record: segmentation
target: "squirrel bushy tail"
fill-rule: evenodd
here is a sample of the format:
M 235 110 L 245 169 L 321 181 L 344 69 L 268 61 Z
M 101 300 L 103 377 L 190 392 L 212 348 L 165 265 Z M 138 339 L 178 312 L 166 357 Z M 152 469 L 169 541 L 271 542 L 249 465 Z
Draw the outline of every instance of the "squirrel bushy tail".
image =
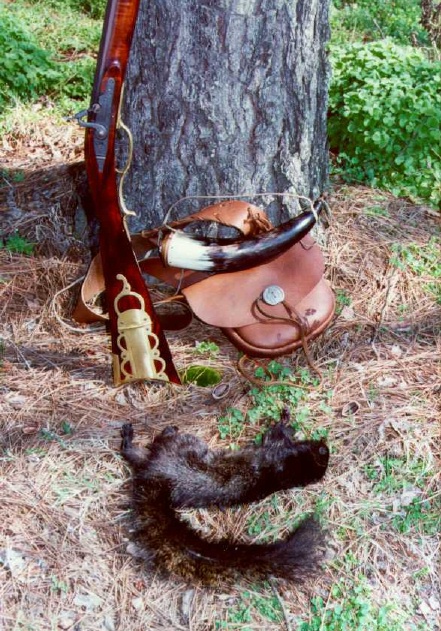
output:
M 326 470 L 329 452 L 321 441 L 305 441 L 297 443 L 291 439 L 291 432 L 281 422 L 268 432 L 261 447 L 253 446 L 235 452 L 209 450 L 205 443 L 191 434 L 180 434 L 174 427 L 166 428 L 147 449 L 133 446 L 133 428 L 129 423 L 122 427 L 122 453 L 133 469 L 133 509 L 135 521 L 135 541 L 155 566 L 190 581 L 210 584 L 233 579 L 239 574 L 254 579 L 264 579 L 271 576 L 301 581 L 317 572 L 322 556 L 323 533 L 314 517 L 307 518 L 285 538 L 269 544 L 243 544 L 231 540 L 209 541 L 179 517 L 178 508 L 196 506 L 244 504 L 280 489 L 301 486 L 321 478 Z M 291 478 L 285 464 L 291 472 L 298 460 L 304 465 Z M 258 491 L 260 476 L 265 484 L 264 492 Z M 304 473 L 306 464 L 309 469 L 309 474 Z M 199 501 L 204 496 L 204 505 Z

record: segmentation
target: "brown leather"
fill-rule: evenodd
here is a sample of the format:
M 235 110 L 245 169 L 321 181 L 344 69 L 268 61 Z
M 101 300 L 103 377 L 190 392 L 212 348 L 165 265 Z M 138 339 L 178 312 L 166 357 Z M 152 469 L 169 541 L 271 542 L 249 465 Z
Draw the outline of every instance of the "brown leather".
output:
M 319 248 L 310 237 L 306 237 L 274 260 L 253 268 L 237 272 L 216 274 L 183 289 L 182 292 L 188 301 L 195 315 L 208 324 L 222 328 L 241 327 L 255 323 L 256 318 L 251 309 L 254 302 L 269 285 L 281 286 L 285 293 L 285 299 L 289 304 L 296 305 L 304 296 L 310 292 L 323 276 L 324 266 L 323 256 Z M 287 316 L 282 304 L 271 308 L 275 316 Z
M 321 251 L 309 235 L 271 261 L 253 268 L 229 273 L 210 274 L 170 267 L 165 267 L 158 256 L 150 256 L 152 249 L 156 248 L 160 229 L 141 232 L 132 236 L 132 244 L 143 272 L 169 284 L 183 294 L 193 313 L 203 322 L 220 328 L 232 343 L 248 355 L 259 357 L 277 357 L 291 352 L 318 335 L 328 326 L 334 314 L 335 306 L 334 294 L 323 277 L 324 261 Z M 237 228 L 244 234 L 254 235 L 271 228 L 264 211 L 243 201 L 228 201 L 208 207 L 181 220 L 168 225 L 174 228 L 182 228 L 191 223 L 200 220 L 217 221 Z M 96 296 L 104 290 L 101 261 L 98 255 L 92 262 L 82 288 L 80 298 L 74 314 L 75 319 L 84 322 L 107 319 L 93 306 Z M 262 313 L 256 307 L 264 290 L 270 285 L 276 285 L 284 290 L 284 302 L 274 306 L 265 304 Z M 165 327 L 178 329 L 180 325 L 176 323 Z
M 253 205 L 241 200 L 230 200 L 209 206 L 180 220 L 166 224 L 174 229 L 182 228 L 196 221 L 216 221 L 236 228 L 245 235 L 250 234 L 255 235 L 271 227 L 264 211 Z M 160 229 L 156 228 L 131 235 L 132 246 L 142 271 L 177 288 L 182 288 L 207 278 L 208 274 L 172 267 L 165 267 L 159 257 L 150 255 L 151 251 L 157 247 Z M 109 320 L 98 307 L 94 306 L 99 295 L 104 292 L 105 287 L 100 253 L 93 258 L 83 282 L 79 298 L 72 316 L 79 323 L 89 323 Z
M 152 276 L 179 289 L 198 282 L 208 277 L 207 273 L 190 270 L 184 270 L 180 268 L 172 267 L 166 267 L 158 256 L 153 256 L 139 261 L 141 269 L 144 273 Z
M 105 287 L 101 257 L 98 253 L 91 262 L 88 270 L 82 284 L 79 297 L 76 306 L 72 315 L 73 319 L 81 323 L 90 323 L 98 321 L 107 321 L 108 317 L 100 311 L 98 307 L 94 306 L 99 295 L 103 293 Z
M 244 327 L 223 329 L 224 333 L 234 345 L 244 351 L 247 355 L 257 357 L 276 357 L 287 354 L 299 348 L 303 343 L 299 324 L 292 322 L 273 322 L 269 319 L 264 322 L 260 321 Z M 304 338 L 308 341 L 314 338 L 326 329 L 332 319 L 335 309 L 335 301 L 334 294 L 325 280 L 321 279 L 317 285 L 296 305 L 296 312 L 307 321 L 309 331 Z M 266 306 L 266 311 L 270 312 L 274 309 L 280 310 L 280 304 L 276 307 Z
M 268 220 L 264 211 L 254 205 L 244 201 L 238 200 L 228 200 L 208 206 L 197 212 L 187 216 L 183 219 L 172 222 L 166 224 L 166 226 L 175 229 L 182 228 L 196 221 L 211 221 L 234 227 L 241 231 L 245 235 L 255 235 L 269 229 L 271 225 Z M 145 230 L 137 235 L 141 244 L 141 239 L 149 242 L 156 246 L 158 237 L 158 232 L 161 228 L 157 228 L 150 230 Z

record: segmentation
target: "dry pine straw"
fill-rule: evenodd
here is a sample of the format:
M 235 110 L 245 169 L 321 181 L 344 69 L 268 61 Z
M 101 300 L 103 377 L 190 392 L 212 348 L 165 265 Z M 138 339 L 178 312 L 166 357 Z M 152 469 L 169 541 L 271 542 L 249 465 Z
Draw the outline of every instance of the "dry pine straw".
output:
M 272 597 L 272 588 L 238 583 L 234 589 L 202 589 L 148 572 L 130 553 L 126 498 L 128 471 L 117 453 L 119 425 L 129 419 L 134 423 L 139 440 L 146 441 L 170 422 L 201 436 L 217 447 L 227 446 L 217 432 L 217 420 L 231 404 L 245 411 L 250 407 L 249 386 L 236 372 L 237 353 L 217 330 L 195 323 L 185 332 L 168 336 L 178 369 L 198 361 L 218 367 L 231 387 L 228 399 L 215 403 L 205 388 L 138 384 L 116 389 L 111 385 L 108 341 L 101 329 L 79 335 L 55 319 L 51 300 L 55 293 L 85 272 L 85 264 L 69 257 L 41 253 L 34 258 L 0 251 L 0 288 L 1 334 L 6 345 L 1 376 L 1 439 L 0 574 L 0 629 L 82 629 L 91 630 L 211 629 L 237 609 L 245 588 Z M 439 396 L 440 309 L 425 287 L 426 278 L 390 264 L 391 243 L 426 245 L 436 226 L 427 211 L 368 188 L 341 188 L 331 196 L 332 221 L 326 236 L 327 275 L 337 293 L 350 299 L 324 336 L 310 346 L 326 378 L 308 400 L 314 427 L 327 429 L 333 457 L 324 483 L 303 491 L 280 494 L 277 504 L 269 499 L 257 505 L 219 513 L 208 511 L 195 512 L 188 517 L 204 531 L 218 537 L 228 532 L 243 538 L 251 519 L 266 518 L 263 534 L 284 534 L 287 514 L 290 520 L 324 500 L 323 518 L 330 532 L 328 565 L 316 580 L 302 588 L 284 583 L 274 587 L 284 612 L 281 622 L 271 622 L 254 607 L 248 629 L 296 628 L 294 615 L 308 617 L 310 596 L 321 595 L 327 601 L 332 584 L 356 584 L 360 574 L 366 577 L 378 606 L 392 600 L 409 613 L 408 626 L 412 622 L 435 629 L 440 598 L 437 571 L 439 537 L 422 532 L 417 522 L 408 533 L 399 533 L 392 525 L 393 511 L 404 511 L 402 486 L 391 497 L 375 493 L 365 467 L 381 468 L 382 456 L 401 458 L 405 467 L 415 461 L 425 463 L 425 484 L 416 490 L 417 478 L 406 478 L 421 499 L 439 496 L 439 425 L 436 414 Z M 195 356 L 194 340 L 214 340 L 221 349 L 215 358 Z M 74 300 L 74 291 L 62 296 L 57 307 L 67 322 Z M 306 363 L 300 353 L 282 360 L 295 370 Z M 247 424 L 238 444 L 254 437 L 260 428 Z M 388 213 L 374 216 L 368 209 L 379 205 Z

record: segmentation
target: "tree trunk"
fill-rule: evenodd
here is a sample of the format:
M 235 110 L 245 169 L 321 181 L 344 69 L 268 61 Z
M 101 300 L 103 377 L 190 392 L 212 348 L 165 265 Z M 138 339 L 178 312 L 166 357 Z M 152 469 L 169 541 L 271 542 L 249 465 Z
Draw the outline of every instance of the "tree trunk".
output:
M 436 48 L 441 48 L 441 2 L 432 0 L 421 0 L 421 24 L 428 34 L 431 44 Z
M 129 222 L 132 230 L 159 225 L 170 207 L 185 196 L 248 195 L 250 200 L 266 208 L 275 224 L 287 218 L 293 211 L 279 199 L 255 199 L 253 193 L 290 192 L 316 198 L 326 186 L 328 170 L 326 120 L 329 67 L 325 48 L 328 38 L 328 0 L 154 0 L 142 0 L 126 79 L 123 119 L 133 133 L 134 145 L 132 165 L 125 179 L 124 196 L 128 207 L 136 211 L 138 217 Z M 214 201 L 200 199 L 196 205 L 177 214 L 181 216 Z

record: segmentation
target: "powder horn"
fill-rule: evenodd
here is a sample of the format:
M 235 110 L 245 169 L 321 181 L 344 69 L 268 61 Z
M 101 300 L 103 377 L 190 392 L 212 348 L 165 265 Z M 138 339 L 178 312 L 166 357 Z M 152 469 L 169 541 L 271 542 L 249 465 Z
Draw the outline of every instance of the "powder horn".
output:
M 160 254 L 163 264 L 167 266 L 213 273 L 238 271 L 259 265 L 273 259 L 299 241 L 310 231 L 317 221 L 320 212 L 325 204 L 324 200 L 318 198 L 310 209 L 272 229 L 253 237 L 243 236 L 236 238 L 218 238 L 195 235 L 179 230 L 171 231 L 163 237 L 160 246 Z

